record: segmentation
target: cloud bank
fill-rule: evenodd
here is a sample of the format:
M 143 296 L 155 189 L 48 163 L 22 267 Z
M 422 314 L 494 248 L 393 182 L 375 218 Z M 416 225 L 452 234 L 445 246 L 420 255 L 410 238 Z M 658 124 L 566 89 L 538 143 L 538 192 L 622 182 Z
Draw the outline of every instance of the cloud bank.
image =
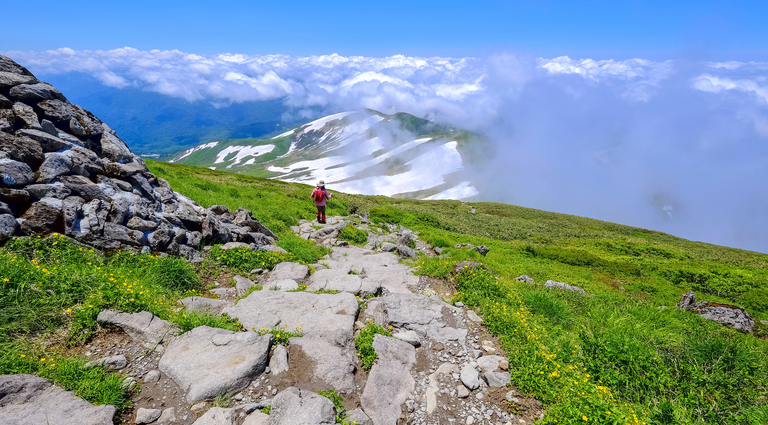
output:
M 397 56 L 382 58 L 331 55 L 302 57 L 280 55 L 252 56 L 233 54 L 202 56 L 176 51 L 141 51 L 127 47 L 108 51 L 75 51 L 67 48 L 41 52 L 4 52 L 39 75 L 85 72 L 110 87 L 136 87 L 192 101 L 208 101 L 218 105 L 280 98 L 296 113 L 310 119 L 320 110 L 328 113 L 367 107 L 385 112 L 403 111 L 487 134 L 497 149 L 490 166 L 477 176 L 479 189 L 491 200 L 586 216 L 664 231 L 691 239 L 768 252 L 768 63 L 625 60 L 574 59 L 563 57 L 548 59 L 502 52 L 475 58 L 424 58 Z

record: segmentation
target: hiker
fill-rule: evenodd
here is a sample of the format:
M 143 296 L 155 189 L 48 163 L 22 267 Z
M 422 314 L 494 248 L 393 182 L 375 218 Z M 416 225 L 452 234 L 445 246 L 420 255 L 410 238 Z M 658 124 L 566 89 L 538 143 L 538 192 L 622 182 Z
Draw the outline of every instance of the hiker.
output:
M 326 190 L 324 181 L 322 179 L 313 191 L 311 195 L 314 201 L 315 205 L 317 209 L 317 219 L 318 223 L 325 224 L 326 222 L 326 215 L 325 211 L 326 205 L 326 199 L 331 199 L 332 195 Z

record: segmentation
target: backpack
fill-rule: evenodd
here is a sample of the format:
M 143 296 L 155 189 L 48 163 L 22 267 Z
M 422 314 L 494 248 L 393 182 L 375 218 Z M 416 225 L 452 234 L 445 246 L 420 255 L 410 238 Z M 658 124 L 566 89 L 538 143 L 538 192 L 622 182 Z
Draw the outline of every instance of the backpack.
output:
M 313 192 L 313 197 L 315 202 L 322 202 L 325 197 L 325 193 L 320 188 L 316 188 Z

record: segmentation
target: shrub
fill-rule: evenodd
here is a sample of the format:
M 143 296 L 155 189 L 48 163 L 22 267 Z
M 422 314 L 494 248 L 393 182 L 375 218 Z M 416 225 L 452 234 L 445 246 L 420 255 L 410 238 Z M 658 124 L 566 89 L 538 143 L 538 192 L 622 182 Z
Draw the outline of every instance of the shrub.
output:
M 380 326 L 370 323 L 364 328 L 363 328 L 355 339 L 355 346 L 358 352 L 361 362 L 362 367 L 366 370 L 370 370 L 377 358 L 377 355 L 373 347 L 373 341 L 376 334 L 391 336 L 389 332 Z
M 272 270 L 278 263 L 296 261 L 296 257 L 290 253 L 283 253 L 275 251 L 257 251 L 247 247 L 239 247 L 226 250 L 222 250 L 220 246 L 216 245 L 210 250 L 210 257 L 214 260 L 228 267 L 233 271 L 237 273 L 247 273 L 251 270 L 259 268 Z
M 368 241 L 368 237 L 367 233 L 359 229 L 352 225 L 346 225 L 340 232 L 337 239 L 345 240 L 357 245 L 363 245 Z

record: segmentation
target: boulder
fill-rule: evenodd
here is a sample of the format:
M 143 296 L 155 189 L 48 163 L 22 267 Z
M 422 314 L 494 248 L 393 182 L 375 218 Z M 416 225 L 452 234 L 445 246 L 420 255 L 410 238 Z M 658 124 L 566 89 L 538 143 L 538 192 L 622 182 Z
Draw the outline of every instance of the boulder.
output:
M 46 119 L 41 120 L 41 126 L 43 131 L 51 135 L 56 136 L 57 136 L 58 132 L 58 131 L 52 122 Z
M 12 87 L 9 92 L 10 97 L 31 104 L 37 104 L 39 101 L 57 99 L 66 101 L 66 100 L 59 90 L 47 83 L 41 82 L 33 84 L 23 84 Z
M 221 314 L 225 308 L 230 307 L 230 303 L 221 300 L 196 296 L 188 297 L 178 301 L 179 303 L 184 306 L 187 311 L 194 312 L 206 312 L 210 314 L 217 315 Z
M 45 159 L 39 169 L 38 174 L 37 183 L 48 183 L 59 176 L 69 174 L 73 166 L 72 158 L 62 153 L 45 153 Z
M 416 251 L 409 247 L 405 246 L 398 245 L 396 249 L 398 254 L 401 258 L 418 258 Z
M 339 234 L 341 229 L 337 226 L 328 226 L 315 231 L 310 234 L 309 239 L 313 240 L 319 243 L 321 243 L 329 239 L 337 238 Z
M 119 327 L 135 340 L 142 344 L 145 348 L 152 349 L 158 347 L 162 350 L 161 344 L 170 340 L 181 331 L 179 327 L 167 321 L 161 319 L 146 311 L 135 313 L 126 313 L 113 310 L 105 310 L 100 312 L 97 318 L 99 322 L 113 325 Z
M 230 231 L 222 225 L 221 221 L 213 215 L 209 215 L 202 220 L 202 233 L 203 241 L 210 244 L 225 244 L 228 242 L 232 241 L 232 235 Z
M 144 424 L 148 424 L 153 422 L 157 420 L 161 416 L 162 412 L 160 409 L 155 409 L 139 408 L 136 413 L 135 422 L 137 425 Z
M 57 182 L 58 183 L 44 184 L 35 184 L 26 186 L 25 189 L 29 194 L 32 201 L 38 201 L 43 198 L 49 197 L 63 200 L 69 196 L 72 192 L 61 183 Z
M 230 408 L 212 407 L 202 416 L 195 421 L 192 425 L 237 425 L 237 414 L 236 409 Z
M 115 412 L 115 407 L 107 405 L 94 406 L 78 397 L 70 391 L 66 391 L 43 378 L 34 375 L 19 374 L 0 376 L 0 417 L 4 424 L 25 425 L 55 424 L 60 425 L 112 425 Z
M 290 291 L 299 289 L 299 285 L 295 280 L 291 279 L 282 279 L 275 281 L 269 282 L 268 290 L 285 291 Z
M 255 411 L 246 417 L 242 423 L 242 425 L 269 425 L 270 415 L 268 415 L 259 411 Z
M 580 293 L 587 296 L 587 292 L 580 288 L 566 283 L 549 280 L 544 284 L 545 288 L 554 288 L 558 289 L 571 291 Z
M 144 162 L 140 160 L 135 160 L 127 163 L 113 162 L 109 162 L 104 165 L 104 171 L 107 176 L 118 179 L 127 179 L 135 174 L 149 171 L 148 170 Z
M 396 250 L 397 249 L 397 245 L 393 243 L 389 242 L 385 242 L 380 245 L 381 252 L 382 251 L 387 252 L 391 252 Z
M 117 136 L 109 132 L 105 132 L 101 134 L 100 144 L 102 155 L 115 162 L 118 163 L 126 162 L 131 160 L 136 161 L 135 157 L 125 143 Z
M 402 414 L 402 405 L 411 395 L 415 387 L 415 382 L 411 374 L 411 370 L 416 362 L 416 349 L 411 345 L 397 339 L 376 334 L 374 338 L 373 347 L 379 358 L 372 368 L 360 400 L 361 406 L 374 424 L 397 424 Z
M 35 140 L 39 142 L 44 152 L 56 152 L 83 146 L 82 142 L 75 140 L 65 140 L 56 136 L 53 136 L 39 129 L 31 128 L 29 129 L 21 129 L 16 132 L 16 136 L 23 136 Z
M 0 151 L 6 151 L 10 158 L 19 162 L 25 163 L 34 169 L 38 167 L 44 161 L 44 155 L 40 143 L 27 137 L 22 137 L 2 132 L 0 132 Z
M 103 235 L 106 240 L 122 244 L 136 247 L 148 244 L 143 232 L 136 230 L 132 230 L 124 226 L 110 222 L 106 222 L 104 225 Z
M 26 190 L 6 188 L 0 188 L 0 201 L 10 204 L 25 204 L 29 201 L 30 197 L 30 193 Z
M 33 108 L 23 103 L 19 102 L 15 102 L 12 107 L 12 110 L 15 117 L 21 124 L 21 128 L 29 129 L 42 130 L 37 114 L 34 112 Z
M 295 387 L 289 387 L 279 393 L 273 398 L 270 412 L 269 425 L 331 425 L 335 424 L 335 411 L 333 403 L 327 398 L 319 395 L 310 391 L 300 390 Z
M 37 80 L 35 77 L 28 75 L 21 75 L 13 73 L 8 72 L 0 71 L 0 88 L 10 87 L 22 84 L 33 84 L 37 82 Z
M 136 230 L 144 232 L 149 232 L 153 231 L 157 229 L 158 225 L 155 221 L 145 220 L 138 217 L 133 217 L 128 220 L 126 226 L 130 229 Z
M 347 412 L 347 421 L 349 424 L 364 425 L 374 425 L 371 419 L 359 408 L 358 408 L 351 411 Z
M 24 220 L 21 224 L 21 229 L 24 234 L 47 234 L 55 232 L 63 232 L 62 200 L 49 198 L 45 198 L 40 201 L 33 203 L 22 216 Z
M 251 211 L 243 208 L 239 208 L 235 215 L 234 223 L 240 226 L 249 228 L 253 232 L 264 234 L 274 240 L 278 240 L 277 236 L 269 229 L 261 223 L 258 219 L 254 218 Z
M 515 281 L 523 282 L 531 284 L 535 284 L 535 282 L 532 278 L 527 275 L 522 275 L 515 278 Z
M 242 276 L 236 275 L 234 279 L 236 283 L 237 296 L 241 296 L 245 294 L 250 288 L 255 286 L 253 281 Z
M 156 425 L 174 425 L 178 422 L 175 413 L 175 407 L 171 407 L 163 410 L 161 415 L 157 420 Z
M 405 331 L 397 332 L 392 335 L 393 337 L 408 343 L 412 345 L 417 348 L 421 346 L 421 339 L 417 332 L 411 330 Z
M 677 307 L 684 310 L 688 310 L 692 304 L 693 305 L 696 301 L 695 294 L 693 291 L 689 291 L 689 292 L 683 295 L 680 301 L 677 305 Z
M 34 174 L 30 166 L 25 163 L 20 162 L 7 158 L 0 158 L 0 187 L 20 188 L 26 186 L 34 181 Z
M 486 256 L 487 254 L 490 250 L 489 248 L 483 245 L 479 245 L 481 246 L 475 246 L 473 249 L 479 253 L 483 256 Z
M 487 271 L 490 271 L 486 266 L 480 263 L 471 260 L 467 260 L 458 263 L 454 267 L 453 274 L 457 274 L 466 269 L 470 270 L 478 268 L 481 268 Z
M 478 358 L 476 361 L 478 365 L 482 370 L 484 372 L 494 372 L 502 368 L 502 365 L 507 365 L 508 361 L 504 358 L 500 356 L 494 355 L 489 355 Z
M 693 312 L 706 319 L 715 321 L 727 327 L 746 333 L 752 334 L 754 331 L 755 321 L 744 308 L 739 306 L 706 301 L 698 302 L 695 301 L 695 294 L 691 291 L 683 296 L 677 306 L 685 310 Z
M 309 267 L 298 263 L 284 262 L 276 265 L 271 273 L 269 278 L 265 286 L 270 287 L 272 283 L 276 282 L 280 280 L 289 279 L 299 282 L 303 282 L 309 275 Z
M 18 223 L 12 214 L 0 214 L 0 238 L 6 236 L 12 236 L 16 234 L 19 228 Z
M 376 324 L 385 328 L 390 325 L 400 329 L 416 331 L 427 339 L 432 339 L 437 342 L 444 343 L 455 341 L 465 346 L 467 330 L 462 318 L 461 309 L 450 305 L 435 297 L 428 297 L 411 293 L 396 293 L 373 299 L 369 301 L 365 314 L 373 319 Z
M 205 326 L 199 326 L 172 340 L 169 344 L 159 363 L 160 370 L 172 379 L 187 393 L 186 399 L 190 404 L 213 397 L 222 392 L 235 393 L 247 387 L 254 378 L 263 372 L 267 365 L 269 351 L 272 339 L 272 334 L 261 336 L 253 332 L 236 332 Z
M 82 198 L 89 202 L 95 200 L 101 200 L 110 203 L 112 200 L 99 185 L 95 184 L 86 177 L 79 175 L 69 175 L 56 178 L 56 181 L 61 183 L 70 190 L 73 194 Z

